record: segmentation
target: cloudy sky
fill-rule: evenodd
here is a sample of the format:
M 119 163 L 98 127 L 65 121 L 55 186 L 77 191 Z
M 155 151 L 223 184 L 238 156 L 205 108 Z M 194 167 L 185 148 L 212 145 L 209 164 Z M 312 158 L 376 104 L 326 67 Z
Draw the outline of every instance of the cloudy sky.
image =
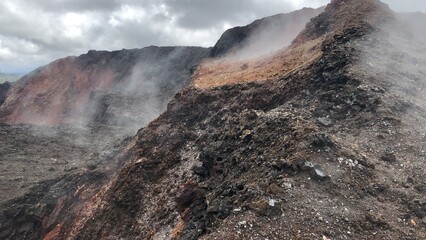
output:
M 258 18 L 282 12 L 287 12 L 304 7 L 318 7 L 327 4 L 330 0 L 0 0 L 0 72 L 13 73 L 25 73 L 37 67 L 48 63 L 58 58 L 70 55 L 79 55 L 91 49 L 102 50 L 111 50 L 137 48 L 152 45 L 183 45 L 212 46 L 220 36 L 223 31 L 233 26 L 248 24 Z M 385 0 L 395 9 L 401 11 L 426 11 L 426 0 Z

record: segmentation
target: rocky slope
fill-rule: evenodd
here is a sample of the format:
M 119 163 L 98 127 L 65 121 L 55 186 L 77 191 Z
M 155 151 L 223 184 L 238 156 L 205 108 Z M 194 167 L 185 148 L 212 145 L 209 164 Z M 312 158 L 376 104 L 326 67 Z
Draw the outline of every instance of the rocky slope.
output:
M 77 184 L 87 180 L 75 180 L 80 176 L 95 176 L 92 182 L 100 184 L 109 178 L 121 163 L 111 160 L 121 147 L 128 142 L 128 137 L 134 135 L 135 131 L 144 126 L 162 112 L 173 95 L 190 81 L 190 69 L 209 54 L 209 49 L 194 47 L 149 47 L 143 49 L 125 50 L 112 52 L 100 51 L 92 51 L 80 56 L 61 59 L 38 69 L 14 83 L 5 83 L 0 85 L 0 113 L 1 119 L 0 130 L 0 186 L 0 212 L 4 213 L 0 226 L 2 239 L 9 235 L 10 230 L 15 231 L 7 238 L 39 238 L 44 214 L 52 211 L 58 196 L 69 194 Z M 33 216 L 33 212 L 41 213 L 41 216 Z M 86 173 L 95 170 L 96 174 Z M 57 188 L 50 187 L 59 183 Z M 14 220 L 10 223 L 12 215 Z
M 72 123 L 87 124 L 100 119 L 104 122 L 116 125 L 129 125 L 136 124 L 139 129 L 161 113 L 172 96 L 188 82 L 191 67 L 207 56 L 209 49 L 192 47 L 149 47 L 144 49 L 124 50 L 111 52 L 101 51 L 91 51 L 78 57 L 69 57 L 58 60 L 27 75 L 14 84 L 8 93 L 4 103 L 0 108 L 0 122 L 12 124 L 25 123 L 43 125 L 52 125 L 66 123 Z M 141 101 L 146 105 L 140 105 Z
M 238 57 L 246 58 L 249 57 L 254 57 L 276 51 L 290 44 L 292 40 L 296 37 L 309 21 L 309 20 L 322 12 L 324 8 L 313 9 L 311 8 L 305 8 L 300 10 L 289 13 L 275 15 L 257 20 L 246 26 L 231 28 L 224 33 L 212 49 L 210 53 L 210 57 L 223 57 L 227 55 L 237 54 Z
M 257 77 L 257 71 L 264 71 L 259 67 L 250 67 L 230 82 L 220 81 L 212 86 L 197 86 L 201 78 L 217 78 L 217 72 L 204 71 L 202 64 L 194 75 L 193 83 L 177 94 L 160 117 L 141 130 L 118 151 L 104 166 L 121 166 L 119 172 L 105 171 L 110 178 L 96 169 L 83 172 L 43 184 L 44 190 L 34 189 L 32 198 L 23 198 L 10 201 L 1 218 L 0 236 L 4 238 L 43 239 L 426 239 L 426 178 L 424 173 L 426 141 L 425 123 L 426 103 L 424 96 L 425 83 L 426 52 L 422 40 L 385 5 L 375 0 L 333 0 L 320 15 L 311 20 L 287 49 L 278 52 L 264 63 L 273 77 L 256 79 L 246 77 L 245 72 Z M 292 68 L 282 67 L 291 62 Z
M 163 115 L 138 134 L 136 143 L 132 150 L 133 160 L 123 168 L 117 177 L 95 196 L 96 201 L 89 204 L 91 211 L 83 214 L 69 227 L 62 229 L 64 236 L 79 238 L 93 238 L 112 237 L 165 239 L 169 238 L 190 239 L 293 239 L 383 239 L 421 239 L 425 237 L 423 188 L 425 179 L 422 173 L 424 158 L 421 152 L 424 147 L 423 135 L 409 128 L 411 122 L 405 122 L 400 108 L 401 100 L 391 88 L 396 75 L 386 80 L 368 72 L 362 72 L 361 57 L 366 49 L 375 49 L 385 42 L 374 35 L 383 24 L 395 24 L 394 14 L 385 6 L 376 1 L 333 1 L 322 14 L 315 18 L 295 40 L 292 47 L 298 47 L 320 37 L 321 54 L 317 60 L 290 72 L 278 72 L 280 78 L 276 80 L 223 86 L 207 89 L 189 88 L 177 95 Z M 385 45 L 382 49 L 393 48 Z
M 2 157 L 0 164 L 2 192 L 1 208 L 3 213 L 1 220 L 0 237 L 5 238 L 28 238 L 37 239 L 49 232 L 58 220 L 54 217 L 48 225 L 45 218 L 53 211 L 57 212 L 69 208 L 66 215 L 74 215 L 75 208 L 85 201 L 99 189 L 127 159 L 112 158 L 127 146 L 129 142 L 128 136 L 162 112 L 171 96 L 189 81 L 189 71 L 194 71 L 193 65 L 207 55 L 207 49 L 195 48 L 164 48 L 150 47 L 139 50 L 127 50 L 112 52 L 100 52 L 92 51 L 79 57 L 71 57 L 56 61 L 31 73 L 15 84 L 7 96 L 7 103 L 1 107 L 2 120 L 11 125 L 0 125 L 1 145 L 5 146 L 0 150 Z M 273 22 L 276 29 L 278 23 L 289 26 L 287 15 L 281 15 L 260 20 L 262 26 L 268 26 Z M 290 15 L 292 24 L 302 29 L 302 23 L 295 23 L 294 19 L 304 19 L 303 24 L 307 21 L 306 15 L 312 14 L 310 9 L 306 9 Z M 67 206 L 63 198 L 60 205 L 55 204 L 58 196 L 65 196 L 71 194 L 75 197 L 67 198 Z M 83 196 L 79 194 L 80 187 L 90 187 L 93 191 Z M 5 99 L 11 84 L 3 84 L 1 96 Z M 251 39 L 260 32 L 252 31 L 244 37 Z M 24 125 L 12 125 L 16 123 L 35 124 L 45 126 Z M 253 29 L 250 25 L 241 29 Z M 84 106 L 84 113 L 79 111 Z

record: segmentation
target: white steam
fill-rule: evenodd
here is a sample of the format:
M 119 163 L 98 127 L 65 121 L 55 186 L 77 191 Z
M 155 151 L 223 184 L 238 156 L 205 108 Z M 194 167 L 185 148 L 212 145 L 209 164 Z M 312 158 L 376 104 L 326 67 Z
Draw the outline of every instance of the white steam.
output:
M 241 45 L 226 55 L 225 59 L 242 60 L 256 58 L 270 55 L 289 46 L 299 33 L 304 29 L 306 24 L 310 21 L 310 19 L 316 16 L 322 12 L 323 8 L 317 9 L 304 9 L 286 14 L 281 14 L 265 18 L 255 22 L 248 28 L 255 28 L 250 34 L 247 39 L 244 40 Z
M 426 133 L 426 61 L 426 34 L 423 27 L 426 26 L 426 14 L 416 13 L 397 14 L 397 20 L 380 26 L 381 30 L 366 38 L 361 45 L 363 58 L 360 64 L 363 71 L 374 78 L 379 80 L 376 84 L 383 86 L 390 95 L 385 95 L 384 101 L 392 106 L 392 110 L 397 111 L 402 118 L 403 123 L 416 132 L 422 134 Z

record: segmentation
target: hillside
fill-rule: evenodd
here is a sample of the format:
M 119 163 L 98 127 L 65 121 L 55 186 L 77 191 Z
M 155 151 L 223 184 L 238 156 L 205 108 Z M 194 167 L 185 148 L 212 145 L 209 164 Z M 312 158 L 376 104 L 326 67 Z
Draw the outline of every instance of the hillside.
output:
M 53 211 L 58 196 L 63 196 L 78 189 L 80 184 L 98 187 L 108 181 L 127 160 L 113 157 L 126 149 L 128 144 L 133 143 L 128 137 L 161 113 L 174 93 L 189 83 L 189 74 L 195 70 L 197 61 L 211 54 L 209 49 L 177 47 L 149 47 L 143 49 L 125 50 L 112 52 L 100 51 L 91 51 L 78 57 L 71 57 L 60 59 L 29 74 L 16 83 L 2 85 L 2 101 L 8 101 L 1 107 L 2 121 L 8 123 L 0 125 L 1 145 L 4 146 L 0 152 L 3 157 L 0 167 L 2 172 L 1 185 L 3 220 L 9 219 L 12 213 L 14 220 L 5 222 L 0 235 L 16 238 L 38 238 L 46 231 L 41 222 L 47 214 Z M 303 27 L 299 20 L 306 23 L 313 14 L 318 14 L 320 10 L 304 9 L 295 13 L 283 14 L 262 19 L 254 23 L 261 26 L 297 25 L 300 31 Z M 257 36 L 259 30 L 243 36 L 238 46 Z M 272 37 L 282 37 L 283 30 L 266 34 Z M 241 29 L 253 29 L 252 24 Z M 32 212 L 38 212 L 35 217 Z M 86 180 L 92 179 L 90 184 Z
M 100 167 L 102 172 L 110 148 L 114 148 L 126 138 L 133 135 L 139 128 L 143 127 L 165 110 L 167 104 L 175 93 L 190 83 L 190 74 L 195 70 L 198 63 L 210 55 L 210 49 L 191 47 L 152 47 L 147 48 L 109 52 L 105 51 L 91 51 L 78 57 L 69 57 L 55 61 L 32 72 L 14 84 L 6 83 L 0 85 L 0 122 L 5 122 L 0 127 L 1 145 L 4 146 L 0 151 L 3 157 L 0 167 L 3 176 L 0 180 L 2 188 L 3 201 L 20 197 L 26 193 L 39 182 L 43 183 L 55 179 L 60 179 L 65 175 Z M 295 24 L 294 19 L 308 22 L 308 17 L 319 10 L 305 9 L 297 12 L 269 17 L 256 21 L 256 25 L 277 27 L 281 24 L 286 25 Z M 255 31 L 241 38 L 242 42 L 246 42 L 259 32 Z M 251 24 L 241 29 L 254 29 Z M 278 31 L 276 36 L 282 36 L 282 32 Z
M 425 157 L 426 141 L 425 122 L 426 53 L 423 34 L 407 15 L 402 18 L 378 0 L 333 0 L 322 13 L 310 20 L 288 47 L 263 56 L 244 58 L 226 58 L 204 59 L 193 73 L 191 82 L 174 96 L 163 113 L 134 136 L 124 141 L 95 169 L 89 169 L 36 185 L 26 196 L 8 201 L 0 218 L 0 237 L 14 239 L 291 239 L 426 239 L 426 194 Z M 225 51 L 235 57 L 234 46 Z M 221 56 L 211 52 L 209 56 Z
M 324 8 L 313 9 L 305 8 L 301 10 L 286 14 L 281 14 L 257 20 L 250 24 L 244 27 L 238 27 L 227 30 L 221 37 L 212 49 L 210 54 L 213 58 L 204 60 L 195 73 L 193 84 L 198 87 L 205 88 L 238 82 L 255 81 L 261 81 L 269 79 L 276 79 L 282 76 L 284 72 L 289 72 L 302 65 L 314 60 L 318 54 L 319 49 L 316 45 L 318 41 L 307 44 L 303 47 L 292 49 L 287 48 L 291 42 L 304 27 L 309 20 L 322 12 Z
M 243 58 L 250 58 L 259 56 L 274 52 L 288 46 L 291 42 L 300 32 L 310 20 L 312 18 L 320 14 L 324 9 L 324 7 L 316 9 L 306 8 L 288 13 L 275 15 L 257 20 L 246 26 L 235 27 L 225 31 L 210 52 L 210 56 L 214 58 L 224 57 Z
M 190 77 L 190 68 L 203 58 L 209 53 L 209 49 L 193 47 L 148 47 L 143 49 L 125 50 L 111 52 L 101 51 L 91 51 L 78 57 L 69 57 L 60 59 L 25 76 L 15 83 L 8 92 L 5 102 L 0 107 L 0 122 L 15 124 L 21 123 L 42 125 L 71 124 L 89 124 L 93 122 L 98 122 L 115 125 L 131 126 L 136 130 L 153 119 L 161 113 L 172 96 L 188 82 Z

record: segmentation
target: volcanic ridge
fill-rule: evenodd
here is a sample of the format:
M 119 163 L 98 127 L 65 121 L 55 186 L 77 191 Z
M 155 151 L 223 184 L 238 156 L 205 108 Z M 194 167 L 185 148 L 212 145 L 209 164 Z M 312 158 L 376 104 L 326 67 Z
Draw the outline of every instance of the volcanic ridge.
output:
M 419 25 L 409 21 L 411 14 L 398 15 L 378 0 L 334 0 L 324 8 L 302 10 L 259 20 L 247 26 L 227 30 L 213 48 L 180 47 L 176 48 L 149 48 L 111 52 L 90 52 L 79 57 L 68 57 L 41 68 L 8 87 L 0 108 L 0 136 L 9 160 L 2 160 L 2 171 L 13 169 L 1 179 L 8 186 L 21 166 L 11 164 L 14 160 L 54 167 L 47 178 L 37 177 L 21 177 L 29 183 L 18 193 L 2 188 L 9 197 L 0 203 L 0 239 L 324 239 L 426 239 L 426 97 L 426 49 Z M 34 152 L 21 141 L 39 141 L 26 144 L 40 150 L 36 158 L 31 157 Z M 61 149 L 52 157 L 47 149 Z M 66 143 L 80 137 L 71 145 Z

